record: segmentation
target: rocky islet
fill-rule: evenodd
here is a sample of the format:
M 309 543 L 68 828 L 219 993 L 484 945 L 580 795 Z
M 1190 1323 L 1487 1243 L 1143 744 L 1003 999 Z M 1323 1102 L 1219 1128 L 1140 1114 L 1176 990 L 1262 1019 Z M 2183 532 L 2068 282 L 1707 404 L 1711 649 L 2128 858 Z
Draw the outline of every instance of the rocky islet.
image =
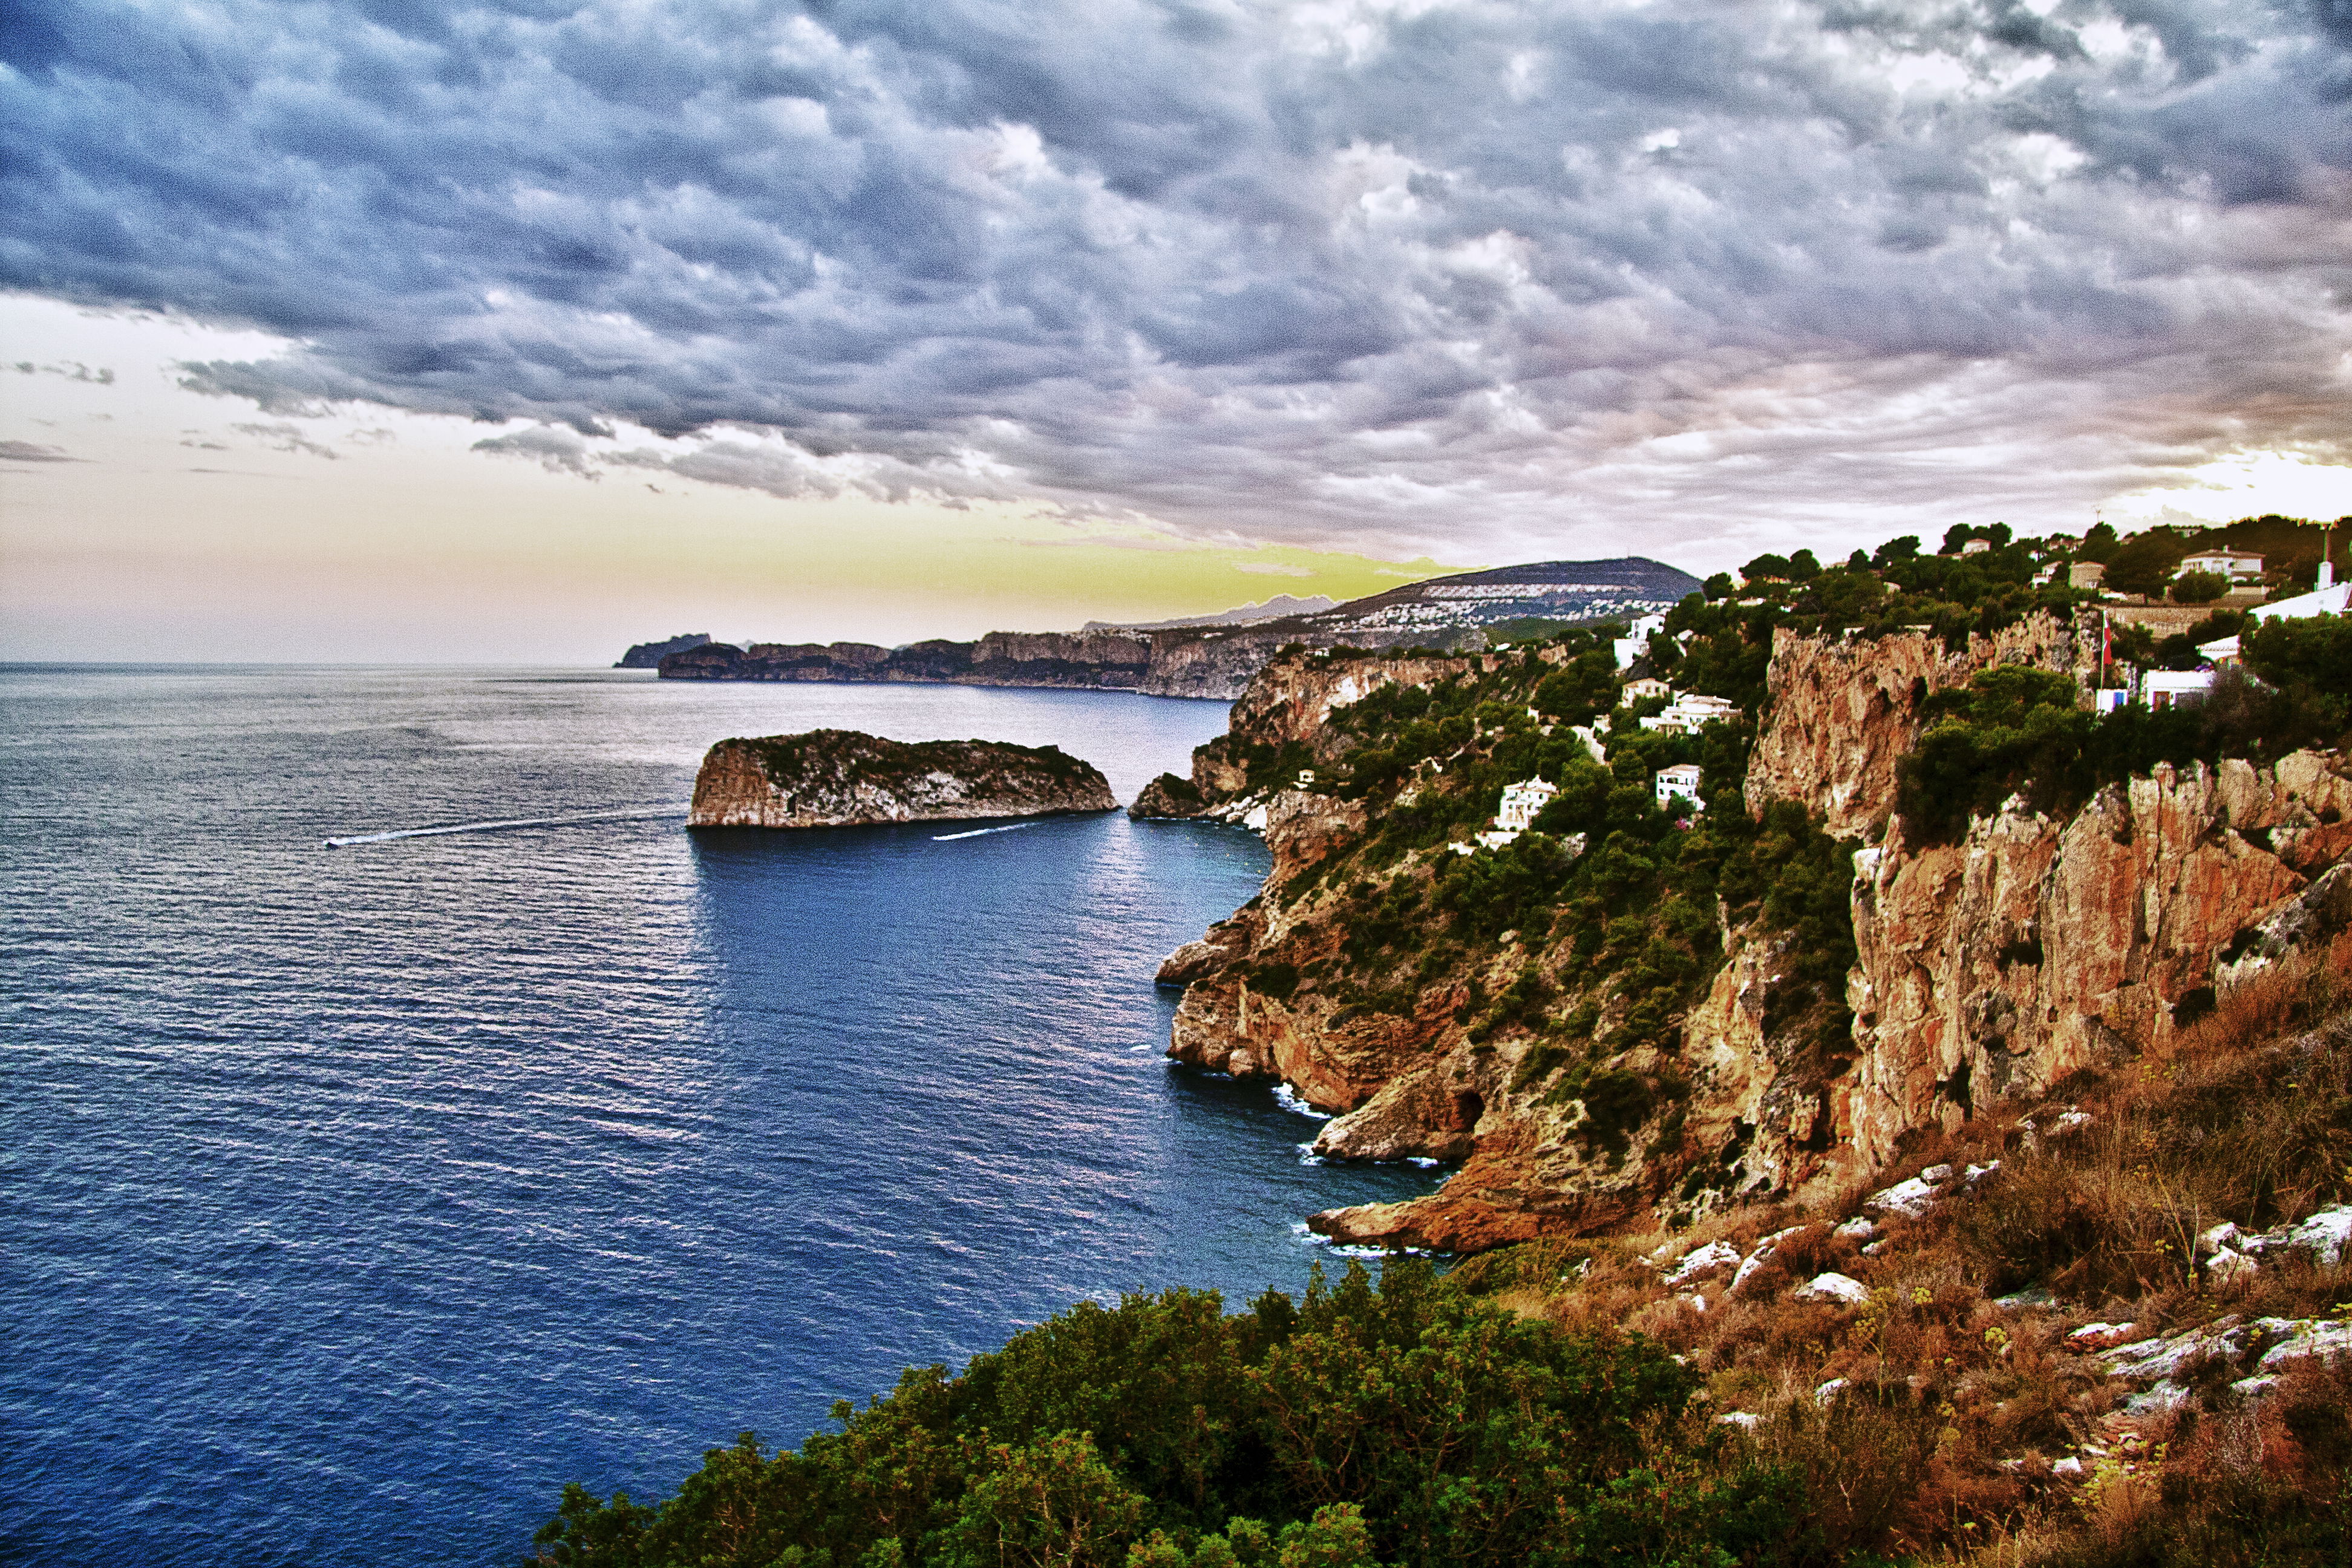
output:
M 799 734 L 723 740 L 709 749 L 698 773 L 688 822 L 693 827 L 814 828 L 1108 812 L 1118 805 L 1101 771 L 1053 747 L 1030 747 L 982 740 L 904 742 L 845 730 L 826 729 Z

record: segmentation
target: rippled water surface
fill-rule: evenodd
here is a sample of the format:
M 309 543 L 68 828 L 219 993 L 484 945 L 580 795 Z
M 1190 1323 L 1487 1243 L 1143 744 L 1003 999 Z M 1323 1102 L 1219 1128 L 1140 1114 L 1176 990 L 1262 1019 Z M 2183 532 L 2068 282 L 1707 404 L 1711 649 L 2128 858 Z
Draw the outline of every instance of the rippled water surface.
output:
M 0 803 L 8 939 L 0 948 L 0 1217 L 1 1364 L 0 1556 L 11 1561 L 257 1564 L 512 1563 L 568 1479 L 656 1494 L 745 1426 L 793 1442 L 912 1363 L 959 1362 L 1076 1299 L 1177 1284 L 1297 1289 L 1315 1250 L 1293 1227 L 1312 1208 L 1427 1190 L 1423 1173 L 1305 1166 L 1296 1148 L 1315 1126 L 1261 1090 L 1172 1072 L 1160 1058 L 1173 1001 L 1150 983 L 1157 959 L 1255 891 L 1264 848 L 1236 830 L 1089 816 L 942 841 L 956 827 L 687 834 L 680 807 L 702 748 L 721 736 L 842 725 L 893 735 L 1052 742 L 1102 766 L 1122 799 L 1223 727 L 1223 706 L 1103 694 L 899 688 L 661 685 L 633 672 L 17 668 L 0 669 Z M 593 820 L 320 847 L 325 837 L 593 813 Z

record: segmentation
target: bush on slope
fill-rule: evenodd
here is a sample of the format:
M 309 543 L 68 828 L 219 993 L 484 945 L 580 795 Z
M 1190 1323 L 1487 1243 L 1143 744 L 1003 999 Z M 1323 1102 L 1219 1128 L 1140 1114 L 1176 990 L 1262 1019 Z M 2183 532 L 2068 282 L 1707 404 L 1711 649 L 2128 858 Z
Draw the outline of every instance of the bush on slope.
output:
M 951 1376 L 940 1366 L 908 1371 L 895 1392 L 860 1411 L 836 1406 L 841 1429 L 770 1456 L 747 1434 L 735 1448 L 712 1451 L 675 1498 L 653 1507 L 568 1488 L 561 1515 L 540 1532 L 541 1561 L 582 1568 L 885 1564 L 1297 1565 L 1571 1564 L 1604 1549 L 1648 1552 L 1648 1561 L 1756 1561 L 1789 1534 L 1795 1498 L 1784 1469 L 1713 1455 L 1721 1439 L 1686 1416 L 1694 1375 L 1639 1336 L 1560 1331 L 1450 1289 L 1426 1262 L 1396 1261 L 1376 1284 L 1356 1265 L 1333 1287 L 1318 1275 L 1301 1303 L 1273 1292 L 1230 1318 L 1213 1293 L 1177 1290 L 1104 1308 L 1084 1302 Z

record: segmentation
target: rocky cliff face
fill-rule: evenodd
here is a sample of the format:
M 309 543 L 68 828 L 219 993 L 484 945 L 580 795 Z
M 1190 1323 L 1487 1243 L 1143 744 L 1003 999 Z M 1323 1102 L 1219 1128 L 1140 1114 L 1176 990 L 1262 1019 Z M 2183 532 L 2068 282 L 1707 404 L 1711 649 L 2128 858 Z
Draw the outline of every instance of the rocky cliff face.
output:
M 1645 1211 L 1670 1220 L 1739 1196 L 1823 1190 L 1885 1162 L 1909 1131 L 1956 1121 L 1993 1099 L 2039 1090 L 2081 1065 L 2161 1041 L 2268 957 L 2290 946 L 2352 948 L 2352 779 L 2339 756 L 2297 752 L 2272 767 L 2168 768 L 2107 789 L 2063 821 L 2015 810 L 1976 821 L 1961 843 L 1913 846 L 1892 817 L 1895 763 L 1916 739 L 1920 698 L 2008 661 L 2087 673 L 2096 651 L 2044 616 L 1953 652 L 1920 636 L 1842 643 L 1783 636 L 1774 644 L 1769 711 L 1746 775 L 1749 802 L 1801 801 L 1843 837 L 1885 828 L 1882 842 L 1853 855 L 1851 1035 L 1828 1038 L 1790 1001 L 1798 954 L 1788 937 L 1757 926 L 1725 930 L 1721 964 L 1680 1024 L 1679 1052 L 1641 1049 L 1601 1064 L 1576 1096 L 1544 1088 L 1538 1028 L 1478 1029 L 1477 1003 L 1531 975 L 1559 1009 L 1593 1000 L 1562 935 L 1509 932 L 1482 949 L 1433 954 L 1409 1001 L 1370 1007 L 1327 982 L 1365 908 L 1314 873 L 1378 824 L 1360 805 L 1297 791 L 1273 795 L 1265 809 L 1274 866 L 1260 901 L 1173 957 L 1162 981 L 1185 984 L 1169 1049 L 1178 1059 L 1239 1078 L 1277 1078 L 1331 1111 L 1316 1149 L 1332 1158 L 1431 1156 L 1464 1163 L 1434 1195 L 1314 1215 L 1316 1228 L 1346 1239 L 1464 1250 L 1622 1226 Z M 1344 747 L 1331 712 L 1388 680 L 1439 681 L 1478 660 L 1307 658 L 1272 665 L 1235 706 L 1232 731 L 1196 755 L 1194 782 L 1213 801 L 1246 786 L 1249 759 L 1290 744 L 1327 760 Z M 1433 862 L 1410 856 L 1391 879 L 1428 883 Z
M 631 646 L 613 667 L 618 668 L 657 668 L 665 657 L 705 645 L 713 640 L 709 634 L 682 634 L 668 639 Z
M 1128 810 L 1131 819 L 1181 819 L 1196 817 L 1203 814 L 1207 803 L 1188 779 L 1171 773 L 1164 773 L 1147 783 Z
M 1285 646 L 1325 650 L 1344 641 L 1349 647 L 1378 650 L 1401 646 L 1476 648 L 1484 647 L 1485 636 L 1474 628 L 1323 629 L 1286 622 L 1271 627 L 1206 631 L 1165 631 L 1153 634 L 1150 665 L 1139 688 L 1145 694 L 1234 700 L 1253 690 L 1255 679 Z
M 988 686 L 1132 689 L 1146 695 L 1233 700 L 1247 689 L 1254 677 L 1286 646 L 1328 647 L 1345 637 L 1355 646 L 1379 647 L 1402 643 L 1482 647 L 1484 636 L 1473 628 L 1360 630 L 1319 630 L 1291 618 L 1271 627 L 1205 626 L 1141 632 L 1027 633 L 991 632 L 973 643 L 936 639 L 893 649 L 862 643 L 730 645 L 701 639 L 656 655 L 660 676 L 667 679 L 929 683 Z M 649 644 L 629 656 L 644 658 Z
M 2217 769 L 2165 767 L 2103 792 L 2068 821 L 2010 813 L 1975 821 L 1965 842 L 1912 849 L 1896 828 L 1883 848 L 1858 855 L 1854 900 L 1859 961 L 1850 984 L 1857 1058 L 1836 1119 L 1841 1138 L 1863 1161 L 1885 1160 L 1906 1131 L 1939 1121 L 1955 1127 L 1975 1105 L 2053 1082 L 2072 1069 L 2165 1042 L 2179 1026 L 2208 1012 L 2230 982 L 2241 936 L 2297 902 L 2352 849 L 2352 787 L 2336 758 L 2297 752 L 2270 769 L 2226 759 Z
M 1746 792 L 1748 801 L 1796 800 L 1823 817 L 1832 836 L 1858 837 L 1884 819 L 1894 804 L 1896 764 L 1917 740 L 1920 705 L 1928 694 L 1966 684 L 1980 669 L 2005 663 L 2095 676 L 2097 655 L 2096 630 L 2083 634 L 2044 614 L 1988 637 L 1973 637 L 1958 651 L 1923 632 L 1874 639 L 1829 640 L 1777 630 L 1768 679 L 1770 716 L 1751 753 Z
M 1101 772 L 1051 747 L 1033 748 L 981 741 L 905 743 L 847 731 L 824 730 L 798 735 L 721 741 L 709 751 L 698 774 L 689 816 L 689 826 L 814 827 L 1108 811 L 1118 805 Z
M 1276 660 L 1252 679 L 1229 713 L 1227 732 L 1195 751 L 1192 766 L 1192 784 L 1209 797 L 1228 796 L 1249 787 L 1252 753 L 1278 752 L 1291 746 L 1302 747 L 1314 761 L 1328 763 L 1344 751 L 1353 737 L 1331 722 L 1333 713 L 1386 685 L 1427 686 L 1453 676 L 1496 668 L 1496 656 L 1479 654 L 1350 657 L 1312 652 Z

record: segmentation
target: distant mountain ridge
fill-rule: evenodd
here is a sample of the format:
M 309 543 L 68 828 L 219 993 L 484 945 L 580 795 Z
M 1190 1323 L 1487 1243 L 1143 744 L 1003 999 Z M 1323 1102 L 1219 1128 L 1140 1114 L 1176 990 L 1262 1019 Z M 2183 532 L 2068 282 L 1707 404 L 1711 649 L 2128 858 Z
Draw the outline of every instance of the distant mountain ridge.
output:
M 1688 573 L 1645 557 L 1621 557 L 1596 561 L 1545 561 L 1427 579 L 1334 606 L 1236 622 L 1223 616 L 1150 627 L 1107 627 L 1096 622 L 1078 633 L 990 633 L 974 642 L 928 640 L 892 649 L 866 644 L 704 644 L 670 653 L 657 666 L 662 679 L 920 683 L 1108 689 L 1231 700 L 1283 647 L 1386 648 L 1415 646 L 1469 652 L 1486 647 L 1486 626 L 1528 618 L 1573 623 L 1636 616 L 1670 607 L 1703 585 Z
M 1344 604 L 1330 611 L 1294 617 L 1318 631 L 1448 632 L 1529 617 L 1580 622 L 1666 609 L 1704 585 L 1696 576 L 1646 557 L 1620 557 L 1590 561 L 1547 561 L 1430 578 Z M 1360 643 L 1356 646 L 1390 646 L 1399 639 L 1386 637 L 1381 643 Z

